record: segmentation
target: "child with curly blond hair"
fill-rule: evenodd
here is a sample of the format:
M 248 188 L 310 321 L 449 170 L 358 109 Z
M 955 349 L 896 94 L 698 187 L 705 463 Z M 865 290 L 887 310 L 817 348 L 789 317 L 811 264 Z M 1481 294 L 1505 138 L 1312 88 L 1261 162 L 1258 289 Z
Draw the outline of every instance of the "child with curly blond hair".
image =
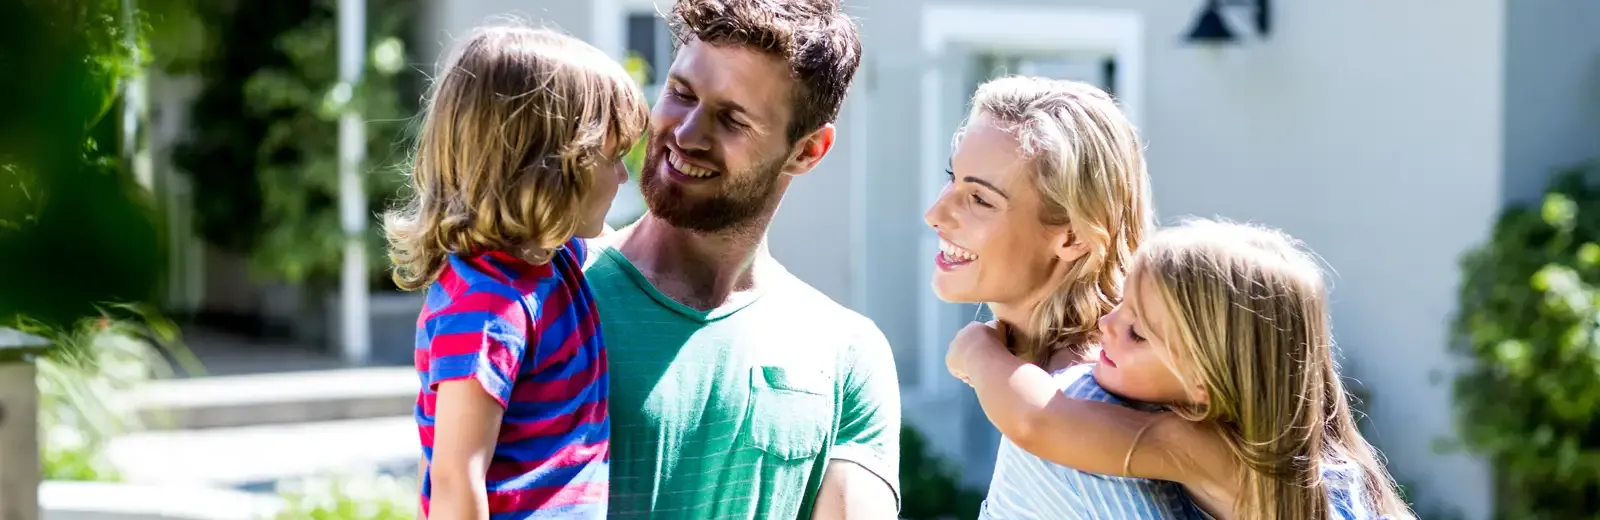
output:
M 607 411 L 607 360 L 594 301 L 582 270 L 587 252 L 579 239 L 600 235 L 611 200 L 628 175 L 620 160 L 643 131 L 649 109 L 638 87 L 620 65 L 589 44 L 549 30 L 514 27 L 481 28 L 463 42 L 438 76 L 425 112 L 411 176 L 414 199 L 385 218 L 396 283 L 405 290 L 426 290 L 426 303 L 417 321 L 415 362 L 422 384 L 415 410 L 423 452 L 420 504 L 424 515 L 441 519 L 604 518 L 608 501 L 610 421 Z

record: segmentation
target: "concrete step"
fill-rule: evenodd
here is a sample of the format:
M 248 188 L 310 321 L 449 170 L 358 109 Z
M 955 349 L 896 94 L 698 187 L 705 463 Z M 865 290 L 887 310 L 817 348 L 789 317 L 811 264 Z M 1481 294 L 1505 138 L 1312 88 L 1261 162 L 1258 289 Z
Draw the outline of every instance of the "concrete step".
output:
M 276 496 L 229 490 L 199 487 L 155 486 L 106 482 L 46 481 L 39 486 L 40 520 L 260 520 L 273 518 L 283 507 L 283 501 Z
M 343 474 L 352 475 L 388 473 L 414 482 L 420 450 L 416 425 L 410 415 L 362 419 L 208 429 L 140 432 L 112 439 L 107 448 L 107 456 L 129 484 L 219 488 L 255 492 L 272 492 L 278 481 Z
M 239 427 L 406 416 L 412 413 L 420 383 L 414 370 L 406 367 L 378 367 L 244 375 L 216 376 L 164 380 L 151 383 L 130 394 L 131 405 L 137 410 L 146 430 L 178 430 Z

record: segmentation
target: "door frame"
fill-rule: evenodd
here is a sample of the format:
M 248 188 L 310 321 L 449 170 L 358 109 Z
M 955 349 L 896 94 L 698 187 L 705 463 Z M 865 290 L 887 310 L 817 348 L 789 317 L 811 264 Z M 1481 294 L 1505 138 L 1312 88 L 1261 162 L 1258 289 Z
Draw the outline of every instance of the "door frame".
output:
M 921 172 L 933 172 L 942 169 L 948 157 L 950 106 L 947 102 L 950 76 L 951 51 L 962 52 L 974 48 L 992 51 L 1092 52 L 1111 55 L 1118 61 L 1113 78 L 1118 100 L 1131 123 L 1140 127 L 1144 100 L 1144 24 L 1142 15 L 1135 10 L 1081 7 L 1021 6 L 964 3 L 924 5 L 921 15 L 921 53 L 930 66 L 925 68 L 921 80 Z M 919 311 L 919 383 L 912 391 L 931 398 L 957 388 L 947 372 L 942 359 L 951 334 L 962 325 L 946 303 L 934 296 L 930 283 L 922 283 Z M 931 259 L 938 251 L 937 237 L 930 228 L 922 233 L 917 261 L 923 280 L 932 280 L 935 268 Z M 942 175 L 921 174 L 920 199 L 924 208 L 932 204 L 945 187 Z

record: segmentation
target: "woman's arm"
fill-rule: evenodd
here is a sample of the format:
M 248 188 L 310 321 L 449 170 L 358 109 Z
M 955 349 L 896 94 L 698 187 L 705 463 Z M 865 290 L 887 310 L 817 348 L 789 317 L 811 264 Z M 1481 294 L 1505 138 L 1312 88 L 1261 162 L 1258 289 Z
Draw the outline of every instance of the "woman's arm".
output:
M 489 520 L 489 513 L 486 477 L 504 411 L 498 401 L 486 391 L 478 381 L 469 379 L 443 382 L 438 385 L 434 442 L 430 476 L 431 489 L 429 518 L 439 520 Z
M 1173 481 L 1197 486 L 1209 478 L 1200 472 L 1221 446 L 1215 437 L 1204 433 L 1204 427 L 1168 413 L 1148 413 L 1112 404 L 1071 398 L 1062 394 L 1055 381 L 1040 367 L 1021 361 L 1004 348 L 1003 335 L 986 324 L 973 323 L 953 340 L 947 362 L 953 374 L 972 385 L 989 420 L 1011 441 L 1032 454 L 1058 464 L 1091 473 Z

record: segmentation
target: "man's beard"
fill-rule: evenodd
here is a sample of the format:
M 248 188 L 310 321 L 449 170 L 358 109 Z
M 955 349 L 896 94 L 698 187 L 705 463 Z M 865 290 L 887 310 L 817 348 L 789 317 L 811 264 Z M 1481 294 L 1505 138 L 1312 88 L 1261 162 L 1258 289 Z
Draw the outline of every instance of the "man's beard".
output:
M 710 196 L 692 194 L 680 186 L 661 179 L 666 147 L 650 147 L 639 178 L 640 188 L 650 213 L 677 228 L 704 233 L 716 233 L 747 226 L 761 218 L 770 217 L 781 195 L 779 181 L 786 154 L 760 163 L 746 172 L 723 171 L 717 181 L 721 186 L 721 192 Z

